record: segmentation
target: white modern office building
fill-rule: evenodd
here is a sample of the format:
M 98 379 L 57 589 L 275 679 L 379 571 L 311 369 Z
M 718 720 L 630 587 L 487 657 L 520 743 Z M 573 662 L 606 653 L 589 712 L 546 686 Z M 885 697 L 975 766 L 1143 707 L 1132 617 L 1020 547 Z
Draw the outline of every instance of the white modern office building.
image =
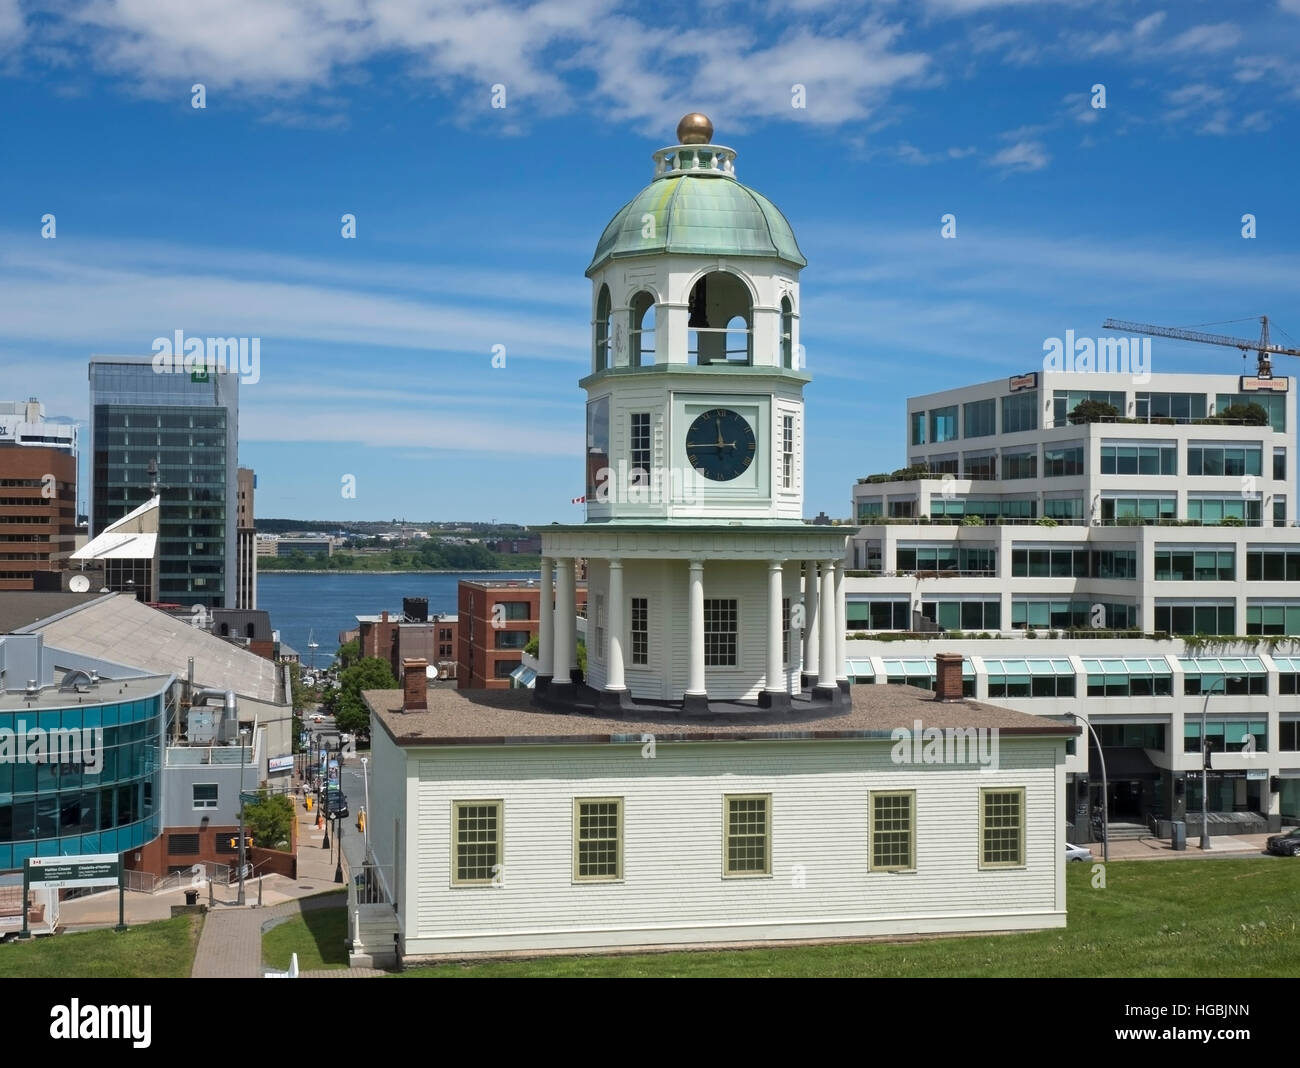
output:
M 887 644 L 854 636 L 909 631 L 945 635 L 944 647 L 967 651 L 968 694 L 1041 714 L 1080 715 L 1092 722 L 1111 767 L 1109 801 L 1120 818 L 1150 824 L 1187 817 L 1199 830 L 1202 706 L 1213 769 L 1208 786 L 1213 831 L 1273 828 L 1300 819 L 1300 702 L 1292 656 L 1300 655 L 1300 563 L 1294 507 L 1296 411 L 1292 379 L 1218 375 L 1131 375 L 1039 372 L 908 399 L 906 410 L 907 469 L 860 479 L 853 489 L 854 534 L 846 577 L 848 676 L 858 682 L 929 682 L 926 639 Z M 1080 747 L 1069 759 L 1071 794 L 1083 814 L 1100 800 L 1100 760 Z M 1088 820 L 1071 832 L 1088 839 Z

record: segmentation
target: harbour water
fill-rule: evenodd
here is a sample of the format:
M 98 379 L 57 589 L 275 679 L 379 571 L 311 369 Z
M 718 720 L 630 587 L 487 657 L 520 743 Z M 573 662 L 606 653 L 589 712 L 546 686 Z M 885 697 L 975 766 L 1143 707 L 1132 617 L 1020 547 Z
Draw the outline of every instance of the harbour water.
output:
M 312 664 L 308 641 L 312 633 L 319 646 L 316 652 L 316 667 L 329 665 L 337 648 L 339 633 L 356 627 L 356 615 L 401 614 L 403 597 L 427 597 L 430 614 L 454 614 L 457 610 L 457 591 L 460 580 L 537 578 L 537 571 L 452 573 L 448 572 L 386 573 L 349 572 L 291 573 L 264 572 L 258 575 L 258 608 L 269 612 L 272 628 L 280 631 L 281 639 L 297 650 L 305 667 Z

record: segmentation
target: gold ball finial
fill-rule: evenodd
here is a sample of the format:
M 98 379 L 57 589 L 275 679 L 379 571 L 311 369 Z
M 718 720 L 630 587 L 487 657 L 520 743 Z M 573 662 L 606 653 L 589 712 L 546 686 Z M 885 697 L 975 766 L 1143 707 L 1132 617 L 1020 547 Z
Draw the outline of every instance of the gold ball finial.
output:
M 682 118 L 677 127 L 678 144 L 710 144 L 714 131 L 713 125 L 707 116 L 697 112 L 688 114 Z

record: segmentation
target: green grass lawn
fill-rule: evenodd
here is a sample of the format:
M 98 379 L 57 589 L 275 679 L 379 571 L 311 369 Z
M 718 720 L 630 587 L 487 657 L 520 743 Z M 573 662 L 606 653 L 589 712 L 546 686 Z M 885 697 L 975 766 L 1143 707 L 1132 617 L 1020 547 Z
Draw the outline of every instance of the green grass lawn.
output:
M 262 939 L 263 962 L 269 967 L 281 970 L 288 970 L 292 953 L 297 952 L 300 970 L 318 970 L 348 967 L 348 954 L 344 944 L 347 934 L 347 920 L 344 893 L 327 895 L 338 898 L 338 906 L 310 909 L 266 932 Z
M 0 978 L 166 978 L 189 977 L 202 922 L 199 915 L 180 915 L 167 920 L 133 926 L 121 933 L 106 929 L 42 937 L 29 942 L 0 944 Z
M 1090 863 L 1067 864 L 1069 924 L 1067 929 L 987 937 L 935 939 L 904 943 L 872 943 L 728 951 L 550 958 L 469 965 L 453 964 L 410 970 L 404 975 L 431 977 L 685 977 L 697 976 L 1038 977 L 1300 976 L 1300 860 L 1238 859 L 1110 863 L 1106 870 L 1106 889 L 1093 889 Z

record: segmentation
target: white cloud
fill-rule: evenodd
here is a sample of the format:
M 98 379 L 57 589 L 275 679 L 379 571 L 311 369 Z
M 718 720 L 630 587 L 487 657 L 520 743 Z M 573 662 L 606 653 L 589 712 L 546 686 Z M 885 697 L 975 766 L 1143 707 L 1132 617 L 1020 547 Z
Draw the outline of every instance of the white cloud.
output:
M 1003 149 L 990 158 L 989 163 L 1008 172 L 1031 172 L 1041 170 L 1049 164 L 1051 157 L 1041 142 L 1021 140 Z
M 22 38 L 24 34 L 24 21 L 19 5 L 19 0 L 0 0 L 0 51 L 17 44 Z
M 1187 52 L 1210 53 L 1222 51 L 1234 47 L 1242 39 L 1242 32 L 1235 24 L 1228 22 L 1214 24 L 1207 24 L 1195 26 L 1183 31 L 1163 46 L 1173 52 Z

